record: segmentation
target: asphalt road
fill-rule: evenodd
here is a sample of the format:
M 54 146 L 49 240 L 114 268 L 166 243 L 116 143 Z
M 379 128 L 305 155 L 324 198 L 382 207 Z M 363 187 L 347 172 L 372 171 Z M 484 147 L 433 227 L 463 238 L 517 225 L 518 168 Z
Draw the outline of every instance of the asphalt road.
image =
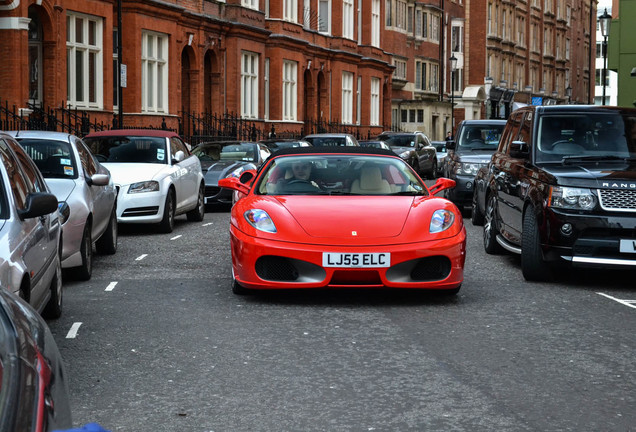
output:
M 93 278 L 87 282 L 65 281 L 64 316 L 49 323 L 66 363 L 76 426 L 95 421 L 112 431 L 194 432 L 209 431 L 636 431 L 636 389 L 633 372 L 636 364 L 636 273 L 606 270 L 565 272 L 555 283 L 525 283 L 516 256 L 486 256 L 481 243 L 481 229 L 467 221 L 468 245 L 464 285 L 457 297 L 441 298 L 418 293 L 398 293 L 382 291 L 300 292 L 241 297 L 232 295 L 227 211 L 207 212 L 203 223 L 192 223 L 179 216 L 173 234 L 157 234 L 147 227 L 120 227 L 119 250 L 114 256 L 96 256 Z

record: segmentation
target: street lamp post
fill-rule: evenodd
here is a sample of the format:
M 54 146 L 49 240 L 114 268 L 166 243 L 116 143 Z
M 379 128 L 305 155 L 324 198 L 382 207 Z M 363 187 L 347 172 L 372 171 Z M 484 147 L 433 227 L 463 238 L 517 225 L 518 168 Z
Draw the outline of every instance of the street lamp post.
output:
M 603 43 L 602 47 L 603 53 L 603 62 L 602 84 L 603 88 L 602 99 L 602 105 L 606 105 L 606 91 L 607 69 L 607 40 L 609 33 L 612 16 L 608 13 L 606 8 L 604 13 L 598 18 L 600 26 L 601 33 L 603 37 Z
M 451 75 L 451 87 L 450 91 L 451 107 L 451 126 L 450 124 L 451 131 L 451 135 L 454 139 L 454 98 L 455 76 L 455 72 L 457 65 L 457 59 L 454 54 L 450 57 Z
M 568 99 L 568 104 L 571 104 L 571 102 L 572 88 L 569 84 L 568 87 L 564 90 L 566 90 L 566 95 Z

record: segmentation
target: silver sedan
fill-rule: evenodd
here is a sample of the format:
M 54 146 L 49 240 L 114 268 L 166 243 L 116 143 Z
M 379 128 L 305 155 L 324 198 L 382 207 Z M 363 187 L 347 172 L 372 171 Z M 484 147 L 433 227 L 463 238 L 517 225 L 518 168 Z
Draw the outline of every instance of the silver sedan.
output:
M 116 189 L 111 179 L 110 172 L 96 160 L 80 138 L 67 133 L 39 131 L 19 131 L 11 133 L 31 157 L 40 170 L 47 184 L 59 201 L 59 208 L 62 221 L 63 248 L 62 253 L 62 268 L 68 268 L 77 279 L 86 280 L 91 278 L 93 261 L 93 243 L 98 253 L 115 254 L 117 247 Z

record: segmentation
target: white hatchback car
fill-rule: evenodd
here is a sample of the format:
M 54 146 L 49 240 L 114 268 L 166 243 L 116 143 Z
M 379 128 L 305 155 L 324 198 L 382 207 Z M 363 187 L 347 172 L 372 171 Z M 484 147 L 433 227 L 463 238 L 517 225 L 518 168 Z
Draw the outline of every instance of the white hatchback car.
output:
M 108 170 L 95 159 L 79 137 L 67 133 L 43 131 L 12 131 L 11 133 L 38 166 L 48 186 L 58 198 L 63 232 L 62 268 L 69 269 L 74 277 L 80 280 L 91 279 L 93 259 L 93 243 L 100 254 L 115 254 L 117 247 L 117 239 L 116 190 Z
M 91 133 L 85 137 L 84 141 L 98 160 L 109 170 L 118 191 L 117 208 L 117 218 L 119 223 L 155 223 L 159 225 L 159 230 L 168 233 L 174 229 L 174 216 L 185 213 L 189 221 L 203 221 L 205 211 L 204 192 L 205 188 L 203 175 L 199 159 L 191 153 L 177 133 L 163 130 L 123 129 Z

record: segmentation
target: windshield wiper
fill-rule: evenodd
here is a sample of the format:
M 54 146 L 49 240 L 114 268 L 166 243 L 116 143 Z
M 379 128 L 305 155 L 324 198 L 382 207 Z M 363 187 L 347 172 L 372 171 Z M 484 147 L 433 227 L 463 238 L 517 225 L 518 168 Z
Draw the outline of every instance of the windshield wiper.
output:
M 571 156 L 564 156 L 561 161 L 563 164 L 567 164 L 571 162 L 580 161 L 592 161 L 590 162 L 599 161 L 625 161 L 629 162 L 636 161 L 636 158 L 632 157 L 619 156 L 611 155 L 573 155 Z
M 493 146 L 488 146 L 490 147 L 485 147 L 467 148 L 471 151 L 482 150 L 493 150 L 493 151 L 497 149 L 497 148 Z

